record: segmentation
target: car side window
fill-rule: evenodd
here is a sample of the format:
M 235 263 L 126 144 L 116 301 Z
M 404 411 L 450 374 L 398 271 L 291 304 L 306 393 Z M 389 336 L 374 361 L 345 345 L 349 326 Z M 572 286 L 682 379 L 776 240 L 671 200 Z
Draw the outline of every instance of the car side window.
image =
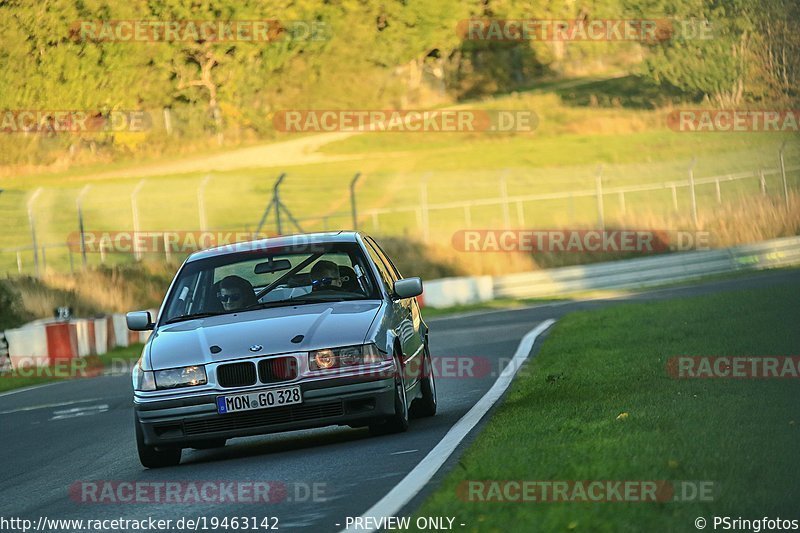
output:
M 395 281 L 402 279 L 402 277 L 397 269 L 391 261 L 386 253 L 382 249 L 375 240 L 370 237 L 368 240 L 373 247 L 381 258 L 391 277 Z
M 388 293 L 392 295 L 393 289 L 393 280 L 379 254 L 372 245 L 372 244 L 366 241 L 366 247 L 369 254 L 378 269 L 382 281 Z
M 194 273 L 182 278 L 179 285 L 175 289 L 177 297 L 173 299 L 170 306 L 166 311 L 166 315 L 168 319 L 173 317 L 196 312 L 196 306 L 195 299 L 199 297 L 200 286 L 200 279 L 199 272 Z

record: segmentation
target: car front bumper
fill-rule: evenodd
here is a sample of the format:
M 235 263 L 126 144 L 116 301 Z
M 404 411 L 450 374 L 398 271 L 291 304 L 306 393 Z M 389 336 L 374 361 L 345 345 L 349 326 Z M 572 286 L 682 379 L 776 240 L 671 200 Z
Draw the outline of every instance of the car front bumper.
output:
M 335 425 L 364 425 L 384 419 L 394 414 L 395 387 L 393 378 L 387 378 L 355 382 L 351 379 L 333 378 L 334 379 L 294 383 L 283 386 L 301 386 L 303 402 L 299 404 L 219 415 L 217 411 L 216 398 L 221 395 L 231 393 L 217 392 L 156 401 L 134 402 L 136 421 L 140 424 L 146 445 L 160 447 L 190 447 L 216 440 Z M 262 387 L 258 390 L 268 389 L 272 387 Z

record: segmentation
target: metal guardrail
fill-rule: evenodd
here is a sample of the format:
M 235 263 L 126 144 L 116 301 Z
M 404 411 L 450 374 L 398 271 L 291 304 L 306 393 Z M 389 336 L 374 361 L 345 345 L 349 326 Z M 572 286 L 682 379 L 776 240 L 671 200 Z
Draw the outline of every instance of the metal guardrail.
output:
M 788 237 L 750 245 L 745 245 L 718 250 L 682 252 L 651 257 L 588 265 L 558 268 L 533 272 L 493 277 L 493 298 L 536 298 L 592 290 L 641 288 L 693 279 L 710 275 L 729 273 L 744 270 L 755 270 L 800 264 L 800 237 Z

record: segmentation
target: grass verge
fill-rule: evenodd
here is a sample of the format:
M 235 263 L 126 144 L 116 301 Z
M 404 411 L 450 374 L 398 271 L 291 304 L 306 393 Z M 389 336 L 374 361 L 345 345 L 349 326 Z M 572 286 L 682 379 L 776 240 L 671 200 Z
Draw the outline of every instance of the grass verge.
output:
M 797 411 L 800 383 L 797 379 L 679 380 L 667 376 L 667 358 L 678 355 L 797 355 L 800 333 L 793 318 L 800 317 L 799 282 L 757 291 L 738 291 L 679 300 L 615 306 L 596 311 L 573 313 L 557 323 L 538 356 L 522 372 L 502 404 L 454 469 L 419 510 L 417 516 L 453 516 L 471 531 L 503 531 L 518 523 L 542 531 L 694 530 L 694 519 L 704 517 L 712 524 L 713 516 L 796 518 L 796 501 L 792 495 L 800 472 L 797 460 L 800 415 Z M 701 480 L 714 482 L 713 501 L 646 503 L 555 503 L 469 502 L 457 496 L 457 490 L 466 480 Z

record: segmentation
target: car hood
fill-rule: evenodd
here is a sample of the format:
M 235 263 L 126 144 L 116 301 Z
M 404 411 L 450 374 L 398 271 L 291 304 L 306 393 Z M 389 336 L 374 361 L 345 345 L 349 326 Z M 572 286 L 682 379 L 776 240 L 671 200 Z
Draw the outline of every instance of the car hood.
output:
M 148 342 L 148 358 L 150 368 L 154 370 L 224 361 L 263 355 L 311 350 L 359 344 L 364 342 L 369 329 L 381 306 L 381 301 L 356 301 L 321 303 L 258 310 L 197 319 L 159 327 Z M 220 347 L 218 353 L 212 353 L 212 346 Z M 259 345 L 262 349 L 250 350 Z

